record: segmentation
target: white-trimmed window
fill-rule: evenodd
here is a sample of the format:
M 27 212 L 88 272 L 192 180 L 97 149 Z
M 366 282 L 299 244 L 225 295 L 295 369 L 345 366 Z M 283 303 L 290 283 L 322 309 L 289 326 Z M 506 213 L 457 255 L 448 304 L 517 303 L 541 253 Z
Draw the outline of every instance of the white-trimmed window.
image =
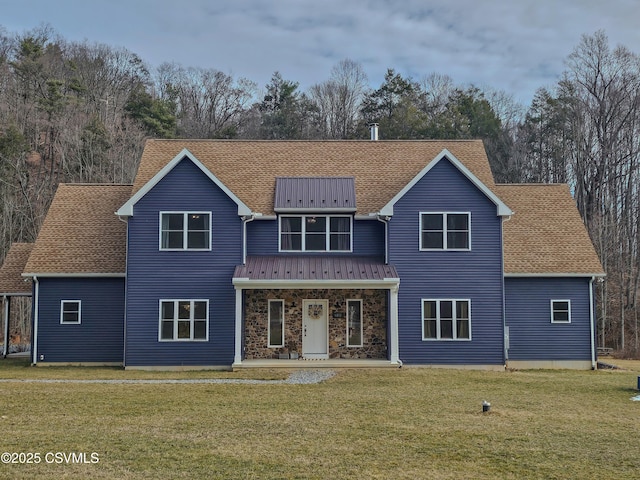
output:
M 571 323 L 571 304 L 570 300 L 551 300 L 551 323 Z
M 81 300 L 61 300 L 60 317 L 60 324 L 81 324 Z
M 420 250 L 471 250 L 471 238 L 470 234 L 471 216 L 470 212 L 420 212 Z
M 268 300 L 268 348 L 277 348 L 284 347 L 284 300 Z
M 347 347 L 363 347 L 363 330 L 362 307 L 362 300 L 357 299 L 355 300 L 347 300 L 347 310 L 346 314 L 347 332 Z
M 208 212 L 160 212 L 160 250 L 211 250 L 211 214 Z
M 209 304 L 208 300 L 160 300 L 159 341 L 204 341 L 208 340 L 209 309 Z
M 422 299 L 422 340 L 471 340 L 471 327 L 470 300 L 466 299 Z
M 279 220 L 279 251 L 343 251 L 348 252 L 352 250 L 352 216 L 338 216 L 308 215 L 302 216 L 280 215 Z

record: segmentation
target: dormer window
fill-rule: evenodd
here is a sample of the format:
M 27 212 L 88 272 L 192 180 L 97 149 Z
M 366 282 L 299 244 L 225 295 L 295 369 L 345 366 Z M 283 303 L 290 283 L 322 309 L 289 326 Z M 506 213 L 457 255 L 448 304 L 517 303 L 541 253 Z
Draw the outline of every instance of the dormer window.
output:
M 352 248 L 352 216 L 308 215 L 295 216 L 291 215 L 283 215 L 279 217 L 280 241 L 279 251 L 336 252 L 350 252 Z

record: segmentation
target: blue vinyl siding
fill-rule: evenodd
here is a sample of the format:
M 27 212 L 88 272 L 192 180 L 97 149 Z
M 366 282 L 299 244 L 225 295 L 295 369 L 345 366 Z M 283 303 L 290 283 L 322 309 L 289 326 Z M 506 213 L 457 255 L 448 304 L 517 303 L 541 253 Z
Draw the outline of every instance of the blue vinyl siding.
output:
M 37 361 L 44 355 L 44 362 L 87 362 L 110 363 L 123 361 L 124 312 L 124 278 L 39 278 L 38 332 Z M 60 324 L 61 300 L 81 300 L 81 324 Z
M 384 257 L 384 226 L 381 222 L 374 220 L 353 220 L 353 252 L 329 252 L 323 253 L 313 252 L 313 255 L 350 255 Z M 278 252 L 278 220 L 255 220 L 247 224 L 247 255 L 277 255 L 281 253 L 287 255 L 294 255 L 299 254 L 308 255 L 308 252 Z
M 504 365 L 503 292 L 501 218 L 497 216 L 496 206 L 474 185 L 447 160 L 443 159 L 436 165 L 408 192 L 395 204 L 393 217 L 389 223 L 389 260 L 397 269 L 401 279 L 399 291 L 399 352 L 401 360 L 407 364 Z M 471 341 L 422 340 L 421 301 L 423 299 L 471 299 Z M 471 212 L 471 251 L 419 251 L 419 212 Z
M 509 328 L 509 344 L 508 357 L 512 360 L 591 360 L 589 292 L 589 278 L 509 278 L 505 279 L 505 299 L 506 323 Z M 571 324 L 551 323 L 550 302 L 552 300 L 571 300 Z
M 126 343 L 125 366 L 180 366 L 199 365 L 203 366 L 232 365 L 234 355 L 235 291 L 231 282 L 235 266 L 242 262 L 242 227 L 235 203 L 189 160 L 183 160 L 143 197 L 134 207 L 134 216 L 129 219 L 128 238 Z M 183 300 L 209 299 L 209 340 L 205 342 L 159 342 L 159 299 Z M 211 212 L 212 234 L 210 251 L 159 251 L 159 215 L 160 211 L 186 211 Z

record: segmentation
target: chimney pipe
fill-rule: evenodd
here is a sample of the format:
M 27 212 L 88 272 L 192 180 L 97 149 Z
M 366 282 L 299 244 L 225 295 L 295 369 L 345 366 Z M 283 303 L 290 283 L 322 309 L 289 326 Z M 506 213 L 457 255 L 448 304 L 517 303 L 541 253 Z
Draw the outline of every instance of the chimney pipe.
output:
M 368 126 L 370 126 L 371 140 L 373 141 L 377 141 L 378 139 L 378 125 L 377 123 L 373 123 Z

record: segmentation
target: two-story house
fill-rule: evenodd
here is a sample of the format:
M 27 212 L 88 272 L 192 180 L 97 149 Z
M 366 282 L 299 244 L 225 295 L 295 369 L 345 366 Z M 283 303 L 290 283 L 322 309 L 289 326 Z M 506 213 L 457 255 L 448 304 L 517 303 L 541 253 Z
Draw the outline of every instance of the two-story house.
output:
M 270 365 L 427 365 L 502 369 L 506 366 L 595 368 L 594 281 L 604 273 L 566 185 L 495 185 L 482 141 L 287 141 L 148 140 L 133 185 L 60 185 L 22 274 L 33 281 L 33 363 L 121 364 L 127 368 L 230 367 Z

